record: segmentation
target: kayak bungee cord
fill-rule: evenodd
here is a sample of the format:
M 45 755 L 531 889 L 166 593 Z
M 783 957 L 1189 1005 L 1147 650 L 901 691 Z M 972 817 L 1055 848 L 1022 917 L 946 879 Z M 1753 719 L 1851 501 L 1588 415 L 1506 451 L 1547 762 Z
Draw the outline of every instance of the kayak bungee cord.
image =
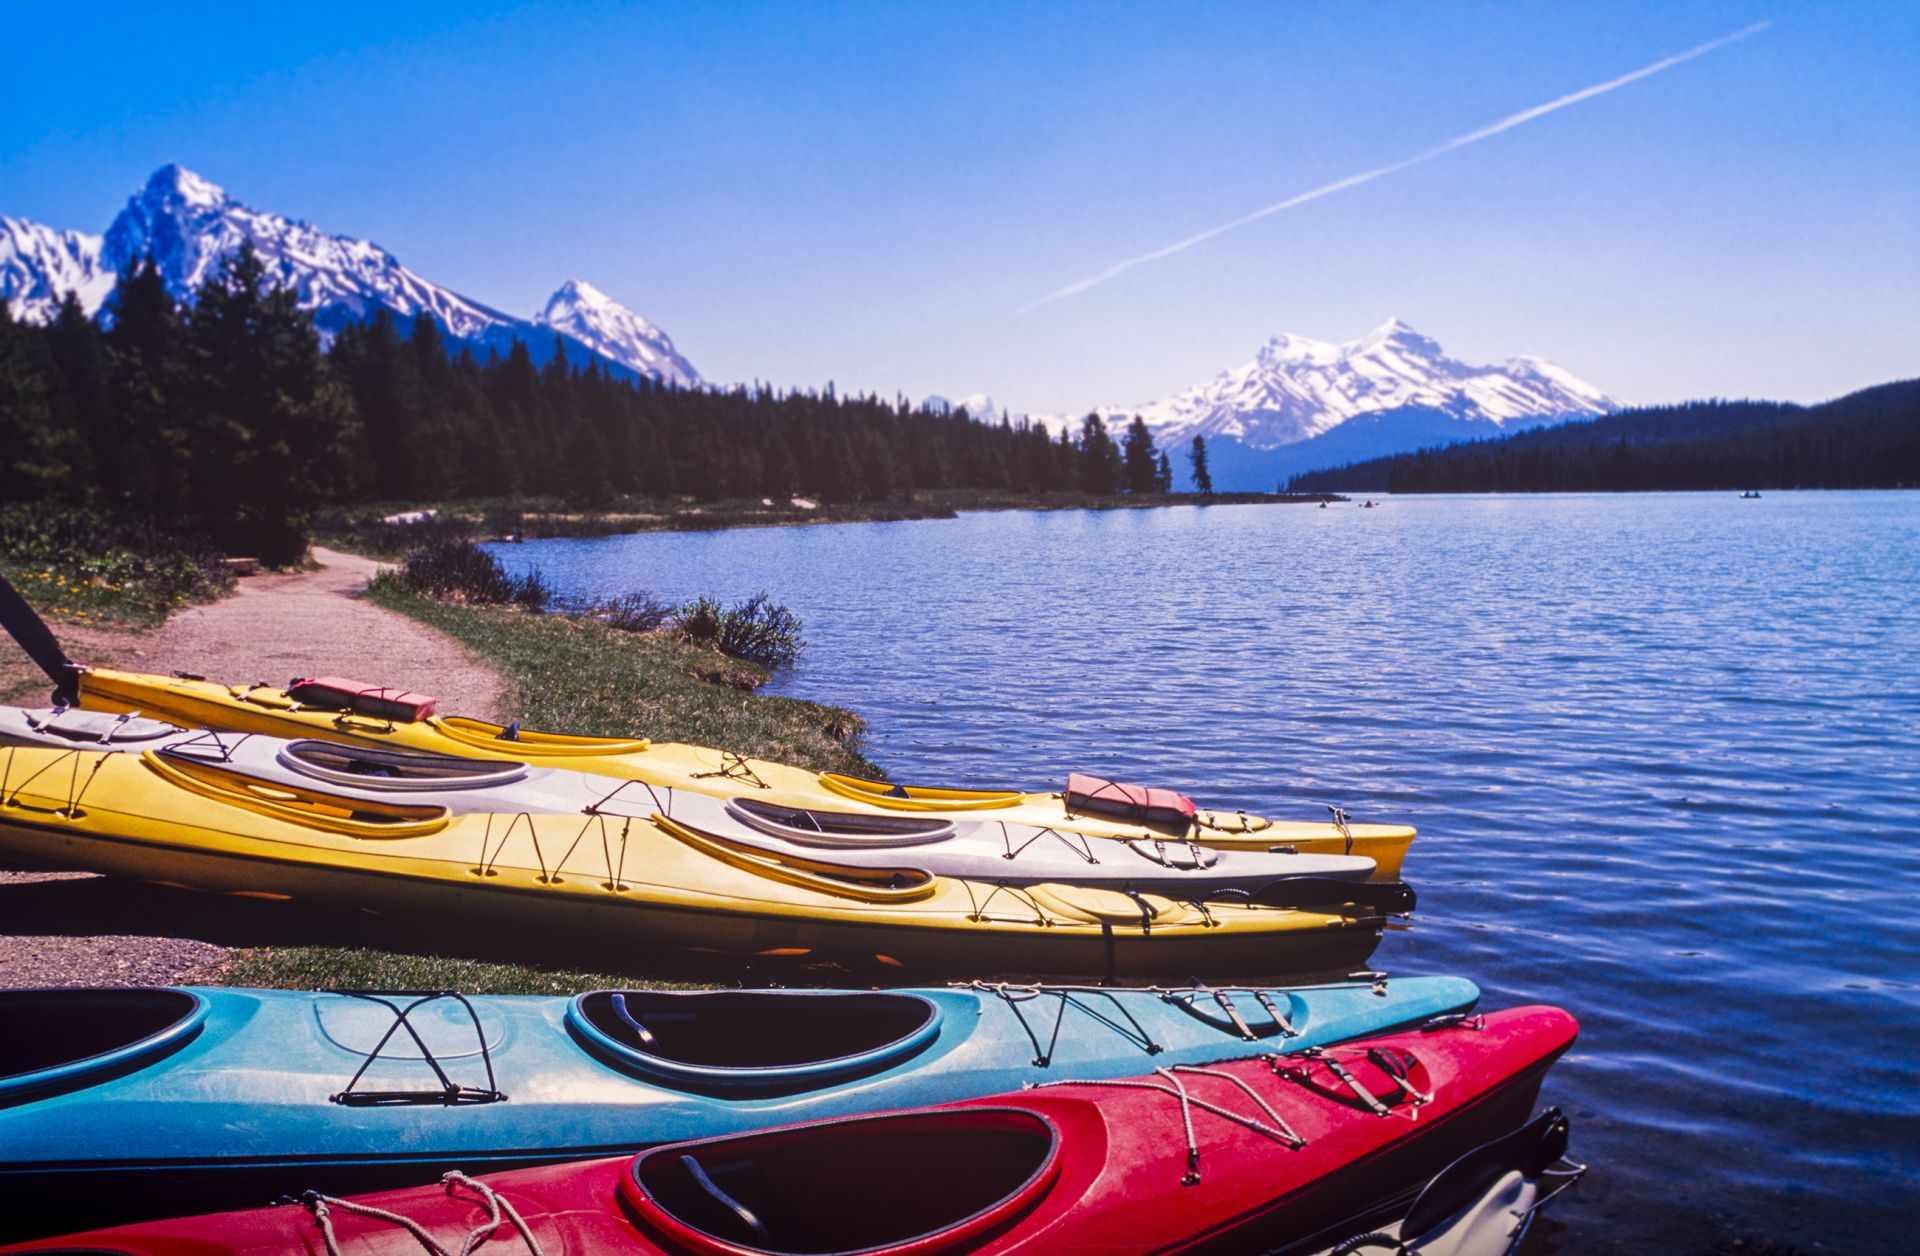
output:
M 76 818 L 79 814 L 79 803 L 105 763 L 107 752 L 91 752 L 99 755 L 83 783 L 79 778 L 79 768 L 82 756 L 90 752 L 76 749 L 57 754 L 39 769 L 23 778 L 17 785 L 11 784 L 11 772 L 17 747 L 7 746 L 6 767 L 0 770 L 0 803 L 10 806 L 21 806 L 19 795 L 39 777 L 53 770 L 61 761 L 71 759 L 71 766 L 66 805 L 54 813 L 65 818 Z
M 701 779 L 718 778 L 745 782 L 759 789 L 773 788 L 755 772 L 746 756 L 733 751 L 720 751 L 721 766 L 716 770 L 691 774 L 690 779 Z
M 217 762 L 231 763 L 234 755 L 246 742 L 259 735 L 251 732 L 232 734 L 233 739 L 230 745 L 220 730 L 207 729 L 186 740 L 170 744 L 165 748 L 168 753 L 180 754 L 195 751 L 205 743 L 210 741 L 217 756 Z M 188 757 L 200 758 L 200 754 L 194 753 Z M 103 736 L 101 740 L 105 742 L 107 738 Z
M 1146 1030 L 1111 990 L 1098 987 L 1038 986 L 1022 986 L 974 981 L 957 987 L 996 995 L 1006 1003 L 1034 1047 L 1033 1065 L 1049 1068 L 1069 1004 L 1129 1041 L 1138 1044 L 1147 1055 L 1160 1054 L 1164 1049 Z M 1047 1046 L 1043 1049 L 1021 1006 L 1046 994 L 1056 995 L 1058 999 L 1055 1021 Z M 1097 994 L 1105 997 L 1132 1030 L 1122 1026 L 1120 1020 L 1074 997 L 1078 994 Z
M 1035 843 L 1048 836 L 1054 836 L 1073 853 L 1090 865 L 1097 865 L 1100 861 L 1092 852 L 1089 838 L 1084 834 L 1065 835 L 1050 827 L 1043 827 L 1016 848 L 1013 844 L 1006 820 L 995 821 L 1000 827 L 1005 851 L 1003 858 L 1010 860 L 1016 859 Z
M 1180 1104 L 1187 1150 L 1186 1167 L 1181 1185 L 1196 1185 L 1201 1181 L 1199 1149 L 1191 1109 L 1197 1107 L 1264 1136 L 1277 1139 L 1297 1150 L 1308 1144 L 1245 1080 L 1228 1073 L 1218 1072 L 1200 1066 L 1176 1065 L 1171 1068 L 1159 1067 L 1154 1070 L 1155 1075 L 1165 1078 L 1171 1085 L 1162 1085 L 1143 1080 L 1104 1079 L 1048 1082 L 1027 1087 L 1033 1089 L 1068 1085 L 1153 1091 L 1176 1097 Z M 1237 1113 L 1190 1095 L 1179 1074 L 1214 1077 L 1230 1082 L 1242 1091 L 1274 1123 L 1270 1126 L 1256 1118 Z
M 1187 1164 L 1181 1185 L 1195 1185 L 1201 1181 L 1198 1144 L 1191 1110 L 1196 1107 L 1262 1135 L 1279 1139 L 1297 1150 L 1308 1143 L 1243 1077 L 1203 1066 L 1179 1065 L 1157 1067 L 1153 1072 L 1170 1084 L 1165 1085 L 1143 1080 L 1094 1079 L 1053 1081 L 1028 1085 L 1027 1089 L 1075 1086 L 1146 1090 L 1173 1096 L 1179 1101 L 1187 1147 Z M 1190 1094 L 1179 1075 L 1215 1077 L 1240 1089 L 1273 1124 L 1220 1107 Z M 1416 1110 L 1434 1097 L 1414 1087 L 1410 1071 L 1417 1060 L 1410 1052 L 1393 1052 L 1369 1046 L 1364 1057 L 1391 1080 Z M 1393 1104 L 1374 1095 L 1328 1050 L 1311 1047 L 1297 1056 L 1322 1065 L 1377 1116 L 1393 1116 Z M 1295 1081 L 1332 1100 L 1311 1084 L 1307 1069 L 1282 1066 L 1289 1058 L 1272 1054 L 1259 1056 L 1276 1078 Z
M 549 873 L 535 822 L 530 812 L 520 811 L 512 815 L 497 845 L 492 842 L 491 833 L 497 813 L 487 812 L 479 863 L 469 871 L 483 878 L 497 875 L 496 864 L 522 821 L 526 822 L 526 832 L 540 868 L 538 884 L 551 885 L 557 882 L 561 871 L 577 849 L 590 827 L 597 821 L 608 879 L 601 887 L 619 894 L 628 888 L 622 879 L 633 817 L 598 810 L 596 804 L 582 811 L 587 817 L 561 857 Z M 609 839 L 606 821 L 609 816 L 624 820 L 619 835 L 619 856 L 616 862 Z
M 1267 1055 L 1260 1057 L 1276 1076 L 1295 1081 L 1311 1090 L 1316 1089 L 1310 1079 L 1310 1070 L 1289 1063 L 1292 1059 L 1320 1064 L 1349 1091 L 1378 1117 L 1392 1116 L 1393 1100 L 1383 1101 L 1365 1086 L 1325 1047 L 1309 1047 L 1290 1057 Z M 1408 1051 L 1397 1056 L 1369 1047 L 1364 1058 L 1389 1078 L 1416 1109 L 1431 1101 L 1432 1094 L 1419 1091 L 1411 1082 L 1411 1067 L 1419 1061 Z
M 1163 1049 L 1115 996 L 1113 987 L 1048 983 L 1028 984 L 974 981 L 950 983 L 953 988 L 991 994 L 1005 1002 L 1034 1047 L 1033 1065 L 1049 1068 L 1070 1006 L 1140 1047 L 1148 1055 L 1159 1054 Z M 1301 1033 L 1264 988 L 1235 986 L 1213 987 L 1197 982 L 1188 988 L 1135 987 L 1135 992 L 1151 993 L 1209 1023 L 1219 1024 L 1195 1006 L 1204 995 L 1212 998 L 1243 1042 L 1273 1036 L 1254 1031 L 1232 1001 L 1234 995 L 1245 994 L 1255 999 L 1269 1015 L 1278 1034 L 1284 1038 L 1301 1037 Z M 1057 999 L 1055 1020 L 1044 1049 L 1022 1006 L 1049 994 Z M 1485 1019 L 1458 1013 L 1431 1017 L 1422 1030 L 1462 1027 L 1474 1030 L 1483 1026 Z M 1111 1004 L 1127 1025 L 1078 996 L 1099 996 Z M 1376 994 L 1385 995 L 1387 980 L 1384 974 L 1374 974 L 1370 984 Z M 1349 983 L 1332 983 L 1322 986 L 1297 987 L 1301 990 L 1346 988 Z
M 319 1227 L 329 1256 L 342 1256 L 331 1218 L 333 1209 L 402 1227 L 408 1231 L 431 1256 L 468 1256 L 495 1233 L 503 1219 L 510 1221 L 532 1256 L 545 1256 L 543 1248 L 513 1204 L 492 1187 L 459 1171 L 443 1174 L 442 1181 L 451 1197 L 456 1186 L 467 1186 L 486 1203 L 491 1213 L 485 1223 L 467 1234 L 457 1253 L 449 1252 L 418 1223 L 401 1214 L 315 1191 L 306 1192 L 297 1200 L 310 1211 Z
M 343 1089 L 329 1097 L 331 1102 L 345 1106 L 378 1106 L 439 1103 L 449 1106 L 498 1102 L 509 1097 L 498 1088 L 488 1043 L 477 1013 L 465 995 L 453 990 L 412 992 L 402 991 L 335 990 L 322 992 L 365 1001 L 387 1008 L 395 1017 Z M 409 1017 L 416 1009 L 445 997 L 457 1001 L 469 1016 L 487 1077 L 486 1089 L 458 1085 L 450 1078 Z M 440 1090 L 356 1092 L 354 1088 L 399 1030 L 404 1029 L 441 1084 Z M 414 998 L 403 1008 L 391 1000 L 404 997 Z

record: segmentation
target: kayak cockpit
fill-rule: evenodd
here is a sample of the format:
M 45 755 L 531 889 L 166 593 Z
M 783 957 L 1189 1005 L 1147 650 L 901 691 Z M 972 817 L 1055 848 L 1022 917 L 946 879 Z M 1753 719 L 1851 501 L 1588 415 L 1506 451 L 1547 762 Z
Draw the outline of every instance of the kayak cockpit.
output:
M 719 991 L 715 992 L 595 991 L 574 998 L 567 1015 L 568 1026 L 603 1058 L 679 1088 L 791 1092 L 830 1085 L 876 1072 L 920 1051 L 939 1034 L 940 1008 L 924 996 L 887 992 Z
M 420 792 L 498 787 L 523 780 L 529 765 L 520 762 L 470 759 L 456 756 L 334 743 L 310 739 L 291 742 L 277 754 L 279 765 L 318 781 L 364 789 Z
M 729 817 L 759 832 L 800 844 L 819 847 L 891 848 L 929 844 L 951 839 L 956 826 L 949 820 L 836 812 L 781 806 L 750 798 L 736 798 L 725 803 Z
M 621 1189 L 644 1223 L 693 1251 L 753 1251 L 793 1256 L 827 1253 L 881 1253 L 909 1247 L 917 1254 L 971 1246 L 1029 1207 L 1049 1188 L 1060 1169 L 1060 1139 L 1053 1125 L 1034 1112 L 1006 1108 L 978 1108 L 857 1118 L 659 1148 L 635 1157 Z
M 205 1000 L 189 991 L 151 987 L 147 989 L 0 990 L 0 1104 L 51 1091 L 81 1088 L 138 1068 L 184 1044 L 198 1033 L 209 1009 Z
M 340 795 L 291 783 L 266 780 L 188 755 L 163 750 L 142 752 L 141 758 L 146 767 L 167 782 L 191 793 L 311 829 L 357 838 L 410 838 L 430 835 L 446 828 L 452 817 L 446 806 Z

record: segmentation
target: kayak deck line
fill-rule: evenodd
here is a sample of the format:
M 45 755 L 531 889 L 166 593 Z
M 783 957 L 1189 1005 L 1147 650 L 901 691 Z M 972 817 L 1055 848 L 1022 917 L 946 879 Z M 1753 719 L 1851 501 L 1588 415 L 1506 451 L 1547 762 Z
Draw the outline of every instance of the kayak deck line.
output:
M 329 992 L 386 1007 L 395 1018 L 371 1049 L 344 1088 L 328 1097 L 330 1102 L 346 1106 L 383 1106 L 397 1104 L 433 1104 L 452 1105 L 501 1102 L 510 1098 L 498 1085 L 489 1044 L 478 1014 L 466 996 L 454 990 L 424 991 L 339 990 Z M 412 1013 L 424 1005 L 447 997 L 457 1002 L 470 1018 L 486 1076 L 485 1088 L 464 1086 L 454 1082 L 418 1029 L 410 1020 Z M 356 1088 L 393 1038 L 403 1028 L 440 1084 L 439 1089 L 360 1091 Z M 412 1001 L 402 1008 L 393 1000 L 410 997 Z

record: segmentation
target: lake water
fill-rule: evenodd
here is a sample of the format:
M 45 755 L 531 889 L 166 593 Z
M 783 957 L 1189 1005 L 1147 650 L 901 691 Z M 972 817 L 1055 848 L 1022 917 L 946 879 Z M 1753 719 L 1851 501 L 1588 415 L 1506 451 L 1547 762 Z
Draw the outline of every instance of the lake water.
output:
M 1207 802 L 1313 819 L 1331 801 L 1363 820 L 1409 820 L 1421 828 L 1406 871 L 1422 895 L 1416 927 L 1387 937 L 1374 962 L 1390 972 L 1459 972 L 1483 984 L 1487 1006 L 1553 1001 L 1581 1017 L 1584 1037 L 1549 1080 L 1545 1098 L 1574 1114 L 1574 1154 L 1595 1164 L 1538 1251 L 1705 1252 L 1737 1235 L 1832 1252 L 1913 1252 L 1920 1202 L 1920 493 L 1773 493 L 1756 502 L 1721 494 L 1392 498 L 1373 509 L 1289 505 L 973 515 L 956 520 L 634 536 L 501 547 L 570 592 L 745 595 L 764 589 L 805 617 L 809 651 L 777 691 L 847 705 L 870 720 L 869 751 L 897 780 L 1056 789 L 1070 768 L 1178 786 Z

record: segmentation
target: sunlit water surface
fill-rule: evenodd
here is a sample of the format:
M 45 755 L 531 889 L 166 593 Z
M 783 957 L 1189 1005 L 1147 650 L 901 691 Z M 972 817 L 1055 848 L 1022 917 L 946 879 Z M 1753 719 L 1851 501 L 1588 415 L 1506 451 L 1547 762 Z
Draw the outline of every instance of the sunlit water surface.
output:
M 1422 830 L 1406 869 L 1422 895 L 1417 926 L 1387 938 L 1374 962 L 1393 972 L 1458 972 L 1482 983 L 1488 1007 L 1546 1000 L 1574 1010 L 1585 1030 L 1544 1096 L 1574 1114 L 1575 1154 L 1596 1164 L 1545 1246 L 1569 1252 L 1701 1250 L 1733 1234 L 1844 1252 L 1913 1252 L 1920 1209 L 1920 634 L 1920 494 L 1774 494 L 1749 502 L 1730 494 L 1394 499 L 1377 508 L 1277 506 L 976 515 L 938 521 L 633 536 L 500 547 L 511 566 L 535 565 L 567 592 L 746 595 L 764 589 L 805 617 L 808 653 L 776 691 L 851 706 L 870 720 L 869 752 L 899 781 L 1056 788 L 1070 768 L 1182 787 L 1209 802 L 1310 819 L 1334 801 L 1361 819 L 1410 820 Z

